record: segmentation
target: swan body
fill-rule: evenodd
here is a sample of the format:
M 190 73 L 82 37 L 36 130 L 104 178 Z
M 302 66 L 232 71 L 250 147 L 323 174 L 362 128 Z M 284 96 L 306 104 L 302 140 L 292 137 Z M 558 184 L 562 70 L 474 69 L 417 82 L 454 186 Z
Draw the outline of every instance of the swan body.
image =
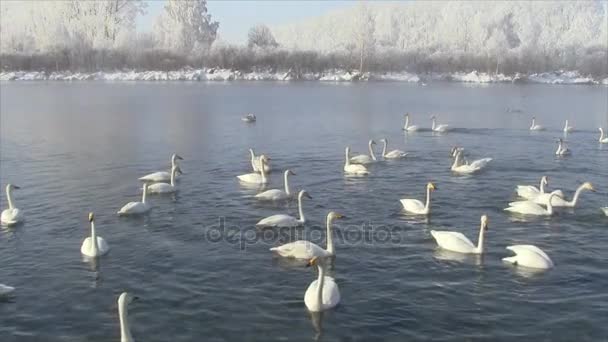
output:
M 119 216 L 132 215 L 138 215 L 146 213 L 152 208 L 147 204 L 146 199 L 148 184 L 144 184 L 143 188 L 142 197 L 142 202 L 130 202 L 123 206 L 117 213 Z
M 379 140 L 384 143 L 383 144 L 382 156 L 386 159 L 398 159 L 406 157 L 408 153 L 405 152 L 400 150 L 393 150 L 389 152 L 387 152 L 388 139 L 384 138 L 385 139 Z
M 536 124 L 536 121 L 534 116 L 532 119 L 532 123 L 529 129 L 532 131 L 541 131 L 545 129 L 543 126 Z
M 571 152 L 561 138 L 558 141 L 558 147 L 555 153 L 555 155 L 562 156 L 570 155 L 571 153 Z
M 359 164 L 351 164 L 349 155 L 350 153 L 350 147 L 346 147 L 345 154 L 345 159 L 344 172 L 348 174 L 362 175 L 366 175 L 370 173 L 369 172 L 367 168 L 363 165 Z
M 548 269 L 553 267 L 554 265 L 552 261 L 546 253 L 539 248 L 533 245 L 512 245 L 505 248 L 512 251 L 517 255 L 511 257 L 507 257 L 502 259 L 504 261 L 516 265 L 533 268 L 542 269 Z
M 557 197 L 556 193 L 551 193 L 547 205 L 546 209 L 540 205 L 531 201 L 526 201 L 512 202 L 509 207 L 503 210 L 525 215 L 548 216 L 553 215 L 553 206 L 550 204 L 553 198 Z
M 340 301 L 340 294 L 338 286 L 333 278 L 325 275 L 325 265 L 323 265 L 323 261 L 315 257 L 308 262 L 307 267 L 316 265 L 318 269 L 318 278 L 309 285 L 304 296 L 304 301 L 307 309 L 312 312 L 319 312 L 327 310 L 337 306 Z
M 15 207 L 13 201 L 12 194 L 12 190 L 17 190 L 21 187 L 10 184 L 6 185 L 6 192 L 7 200 L 9 208 L 3 210 L 0 216 L 0 222 L 5 225 L 9 226 L 14 225 L 20 222 L 24 219 L 22 211 Z
M 600 136 L 598 141 L 601 143 L 608 143 L 608 136 L 605 136 L 605 134 L 603 128 L 599 127 L 600 135 Z
M 175 182 L 176 177 L 178 172 L 181 173 L 181 171 L 177 165 L 172 167 L 170 183 L 158 183 L 152 184 L 148 186 L 148 192 L 154 194 L 173 193 L 177 191 L 177 186 Z
M 447 132 L 449 128 L 449 125 L 445 124 L 441 124 L 437 125 L 436 122 L 436 117 L 434 116 L 432 116 L 431 121 L 432 119 L 432 123 L 431 130 L 435 132 Z
M 407 132 L 411 132 L 418 131 L 418 126 L 414 125 L 409 126 L 409 113 L 406 113 L 405 116 L 405 123 L 403 129 L 403 130 Z
M 608 207 L 605 207 L 601 208 L 601 209 L 605 215 L 606 216 L 608 216 Z
M 485 158 L 477 160 L 471 163 L 466 163 L 466 164 L 462 162 L 462 158 L 463 150 L 456 150 L 455 153 L 456 155 L 452 167 L 451 165 L 451 170 L 456 173 L 461 174 L 471 174 L 481 170 L 493 159 L 491 158 Z
M 249 149 L 250 155 L 250 160 L 252 168 L 254 172 L 261 172 L 262 166 L 262 165 L 266 166 L 264 168 L 267 173 L 272 171 L 272 168 L 269 161 L 270 159 L 267 155 L 264 164 L 262 162 L 262 156 L 266 156 L 264 155 L 256 156 L 253 150 L 254 149 Z
M 0 296 L 5 296 L 13 292 L 14 292 L 15 288 L 13 287 L 2 284 L 0 284 Z
M 169 182 L 171 179 L 171 172 L 163 171 L 158 171 L 139 178 L 140 181 L 148 182 L 152 183 L 161 182 Z M 177 154 L 173 154 L 171 158 L 171 169 L 173 169 L 177 164 L 177 160 L 183 160 L 183 158 Z
M 131 334 L 129 321 L 128 318 L 128 305 L 134 300 L 139 299 L 132 296 L 126 292 L 124 292 L 119 296 L 118 303 L 118 307 L 120 323 L 121 342 L 135 342 Z
M 426 188 L 427 192 L 426 196 L 426 203 L 422 203 L 422 202 L 416 199 L 401 199 L 400 201 L 405 211 L 413 214 L 426 215 L 430 213 L 431 192 L 437 189 L 434 184 L 429 182 Z
M 256 227 L 295 227 L 303 225 L 306 221 L 303 211 L 302 205 L 302 201 L 303 197 L 312 198 L 304 189 L 299 192 L 298 199 L 299 219 L 289 215 L 283 214 L 273 215 L 265 218 L 259 221 L 256 225 Z
M 481 223 L 478 241 L 478 245 L 476 246 L 465 236 L 461 232 L 443 231 L 439 231 L 431 230 L 431 234 L 434 238 L 439 246 L 444 249 L 455 252 L 469 254 L 482 254 L 484 245 L 484 234 L 488 227 L 488 217 L 484 214 L 481 218 Z
M 567 201 L 561 197 L 556 194 L 551 201 L 551 205 L 554 207 L 575 207 L 578 201 L 580 195 L 584 190 L 595 192 L 595 190 L 590 182 L 586 182 L 577 188 L 577 189 L 571 201 Z M 552 193 L 544 193 L 546 194 L 541 194 L 532 200 L 536 204 L 548 205 L 550 197 Z M 524 201 L 519 201 L 515 202 L 511 202 L 509 205 L 511 206 L 516 205 L 521 202 L 526 202 Z
M 289 188 L 288 177 L 290 174 L 295 176 L 295 173 L 287 169 L 284 173 L 284 190 L 276 189 L 271 189 L 263 192 L 259 194 L 255 195 L 255 198 L 261 200 L 274 201 L 285 200 L 291 198 L 290 186 Z
M 574 129 L 573 127 L 569 125 L 569 121 L 567 120 L 566 119 L 565 124 L 563 129 L 564 133 L 569 133 L 573 131 Z
M 360 154 L 350 158 L 350 163 L 357 164 L 364 164 L 362 165 L 374 163 L 377 160 L 374 152 L 372 146 L 376 144 L 375 140 L 370 140 L 368 143 L 369 155 Z
M 264 170 L 259 173 L 251 173 L 237 176 L 237 177 L 241 182 L 254 184 L 264 184 L 268 183 L 268 180 L 266 176 L 267 169 L 265 166 L 267 161 L 267 157 L 263 154 L 260 159 L 262 166 L 259 168 Z
M 529 185 L 517 185 L 516 191 L 519 197 L 522 197 L 528 200 L 533 200 L 540 195 L 545 193 L 544 185 L 548 185 L 548 177 L 544 175 L 541 179 L 539 188 Z M 564 193 L 560 190 L 556 190 L 552 192 L 560 197 L 564 197 Z
M 309 241 L 304 240 L 300 240 L 282 245 L 277 247 L 270 248 L 270 251 L 274 251 L 282 257 L 286 257 L 300 259 L 311 259 L 314 257 L 326 257 L 335 255 L 333 240 L 332 225 L 333 221 L 343 217 L 343 215 L 334 212 L 330 212 L 327 216 L 326 223 L 326 237 L 327 245 L 325 249 Z
M 89 220 L 91 227 L 91 236 L 86 238 L 83 242 L 81 248 L 81 253 L 86 256 L 91 257 L 97 257 L 106 254 L 109 250 L 109 246 L 103 238 L 96 235 L 94 217 L 93 213 L 89 213 Z M 93 243 L 94 240 L 97 243 Z
M 245 122 L 250 123 L 256 122 L 257 119 L 255 115 L 250 113 L 240 119 Z

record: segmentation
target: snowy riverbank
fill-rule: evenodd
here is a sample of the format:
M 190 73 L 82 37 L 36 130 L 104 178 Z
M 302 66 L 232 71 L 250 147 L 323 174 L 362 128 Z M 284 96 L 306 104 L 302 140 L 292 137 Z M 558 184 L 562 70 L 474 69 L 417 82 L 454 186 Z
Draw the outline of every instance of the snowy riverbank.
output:
M 469 73 L 445 73 L 417 74 L 405 72 L 383 73 L 368 73 L 348 72 L 341 70 L 334 70 L 322 73 L 309 73 L 297 75 L 292 72 L 244 72 L 227 69 L 186 69 L 175 71 L 126 71 L 86 73 L 56 72 L 50 73 L 25 71 L 0 72 L 0 81 L 289 81 L 300 80 L 330 82 L 379 81 L 394 81 L 424 84 L 431 81 L 444 81 L 474 83 L 509 83 L 513 82 L 524 83 L 608 85 L 608 78 L 596 79 L 589 76 L 582 75 L 575 71 L 563 71 L 526 75 L 519 74 L 512 76 L 500 74 L 490 74 L 473 71 Z

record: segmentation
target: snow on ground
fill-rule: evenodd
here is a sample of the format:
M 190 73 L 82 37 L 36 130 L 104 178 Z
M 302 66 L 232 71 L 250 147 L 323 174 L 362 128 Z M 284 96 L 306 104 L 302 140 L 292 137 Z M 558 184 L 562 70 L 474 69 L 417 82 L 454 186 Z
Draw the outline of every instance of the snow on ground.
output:
M 322 73 L 308 73 L 297 76 L 293 71 L 273 72 L 269 71 L 243 72 L 237 70 L 210 68 L 212 69 L 187 69 L 175 71 L 132 71 L 98 72 L 89 73 L 55 72 L 49 73 L 33 71 L 28 72 L 22 71 L 0 72 L 0 81 L 142 81 L 287 81 L 300 80 L 330 82 L 380 81 L 390 81 L 416 83 L 424 83 L 434 81 L 462 82 L 471 83 L 501 83 L 520 82 L 552 84 L 573 84 L 608 85 L 608 78 L 598 79 L 583 75 L 575 71 L 562 71 L 524 75 L 519 74 L 510 76 L 502 74 L 491 74 L 475 71 L 469 72 L 417 74 L 406 72 L 372 73 L 360 73 L 356 71 L 332 70 Z

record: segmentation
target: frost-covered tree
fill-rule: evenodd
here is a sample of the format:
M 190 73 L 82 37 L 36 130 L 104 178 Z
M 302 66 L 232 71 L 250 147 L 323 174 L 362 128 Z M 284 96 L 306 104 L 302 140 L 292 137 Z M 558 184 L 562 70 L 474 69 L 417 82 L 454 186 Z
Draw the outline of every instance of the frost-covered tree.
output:
M 371 57 L 375 50 L 375 46 L 376 42 L 374 34 L 375 32 L 375 17 L 365 4 L 361 3 L 358 7 L 352 39 L 356 47 L 359 59 L 359 71 L 362 72 L 365 64 Z
M 206 0 L 168 0 L 163 12 L 157 19 L 154 30 L 159 47 L 166 49 L 175 50 L 182 53 L 200 52 L 208 49 L 216 38 L 219 25 L 218 21 L 212 21 L 211 16 L 207 11 Z
M 248 48 L 256 47 L 264 49 L 269 48 L 279 47 L 272 33 L 269 28 L 265 25 L 257 25 L 249 29 L 248 36 Z

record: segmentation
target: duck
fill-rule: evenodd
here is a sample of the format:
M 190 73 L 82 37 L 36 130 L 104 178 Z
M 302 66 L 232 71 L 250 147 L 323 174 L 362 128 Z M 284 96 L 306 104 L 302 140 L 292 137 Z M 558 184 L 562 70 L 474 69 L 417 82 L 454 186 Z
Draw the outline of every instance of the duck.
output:
M 388 139 L 384 138 L 380 140 L 383 144 L 382 156 L 386 159 L 398 159 L 406 157 L 409 154 L 405 152 L 400 150 L 393 150 L 389 152 L 387 152 Z
M 449 125 L 445 124 L 441 124 L 437 125 L 436 122 L 436 116 L 432 116 L 431 118 L 432 122 L 431 130 L 434 132 L 441 132 L 439 133 L 447 132 L 449 128 Z
M 146 201 L 146 197 L 148 189 L 148 184 L 144 182 L 142 194 L 142 198 L 141 202 L 130 202 L 123 206 L 117 213 L 119 216 L 134 215 L 139 215 L 147 213 L 151 208 Z
M 259 228 L 270 227 L 295 227 L 303 225 L 306 221 L 303 211 L 302 203 L 304 197 L 311 199 L 313 198 L 304 190 L 301 190 L 298 195 L 298 201 L 299 219 L 289 215 L 283 214 L 272 215 L 261 220 L 255 226 Z
M 171 174 L 170 183 L 166 183 L 162 182 L 152 184 L 148 186 L 148 192 L 152 194 L 158 194 L 173 193 L 177 191 L 177 185 L 175 181 L 177 175 L 182 173 L 180 168 L 175 164 L 172 168 Z
M 412 214 L 424 215 L 428 215 L 430 212 L 431 192 L 436 190 L 438 188 L 431 182 L 429 182 L 426 187 L 426 203 L 424 204 L 420 201 L 416 199 L 400 199 L 401 204 L 402 204 L 405 211 Z
M 91 257 L 96 257 L 104 255 L 109 251 L 109 247 L 106 241 L 101 237 L 96 234 L 94 218 L 94 214 L 91 212 L 89 215 L 89 219 L 91 230 L 90 237 L 87 237 L 83 242 L 81 248 L 81 253 L 86 256 Z
M 257 200 L 274 201 L 286 200 L 291 198 L 291 194 L 289 185 L 288 180 L 288 175 L 297 175 L 292 171 L 287 169 L 284 173 L 284 190 L 276 189 L 271 189 L 258 194 L 254 196 Z
M 477 247 L 465 236 L 461 232 L 445 231 L 439 231 L 431 230 L 431 234 L 440 248 L 454 252 L 468 254 L 482 254 L 484 246 L 484 234 L 488 229 L 488 219 L 487 215 L 482 215 Z
M 349 156 L 350 154 L 350 147 L 346 147 L 345 152 L 345 158 L 344 171 L 346 174 L 361 175 L 367 175 L 369 174 L 369 170 L 363 165 L 359 164 L 351 164 Z
M 162 171 L 158 171 L 144 176 L 139 178 L 140 181 L 151 183 L 160 182 L 169 182 L 171 178 L 171 172 Z M 177 165 L 177 160 L 183 160 L 183 158 L 177 154 L 173 153 L 171 157 L 171 169 Z
M 357 164 L 364 164 L 362 165 L 370 164 L 376 162 L 377 159 L 373 150 L 373 145 L 376 145 L 376 142 L 373 140 L 369 140 L 368 145 L 368 147 L 370 155 L 361 154 L 350 158 L 350 163 Z
M 608 136 L 605 136 L 605 135 L 604 131 L 602 127 L 599 127 L 600 135 L 598 142 L 599 141 L 601 143 L 608 143 Z
M 267 184 L 269 181 L 266 175 L 267 169 L 265 166 L 268 159 L 264 154 L 260 156 L 261 165 L 260 169 L 260 173 L 250 173 L 237 176 L 237 177 L 241 182 L 253 184 Z
M 584 182 L 576 190 L 572 200 L 567 201 L 562 197 L 555 195 L 551 201 L 551 205 L 554 207 L 575 207 L 578 201 L 580 194 L 584 191 L 589 191 L 594 192 L 596 191 L 593 186 L 591 182 Z M 551 194 L 546 194 L 546 193 L 538 196 L 531 201 L 537 204 L 548 205 Z M 510 206 L 515 206 L 527 201 L 517 201 L 509 203 Z
M 409 132 L 413 132 L 418 131 L 419 127 L 415 125 L 409 125 L 409 120 L 410 116 L 409 113 L 406 113 L 405 116 L 405 123 L 403 129 L 404 131 Z
M 562 156 L 566 156 L 571 154 L 571 152 L 566 145 L 563 140 L 564 139 L 558 139 L 558 147 L 555 153 L 555 155 Z
M 261 159 L 262 155 L 258 156 L 255 155 L 254 150 L 250 148 L 249 150 L 251 159 L 250 160 L 253 171 L 254 172 L 261 172 L 262 163 Z M 270 157 L 266 155 L 264 155 L 266 158 L 265 164 L 265 168 L 264 168 L 267 173 L 272 171 L 272 168 L 270 164 Z
M 554 214 L 553 207 L 551 203 L 552 199 L 557 197 L 557 193 L 553 192 L 549 195 L 549 200 L 546 206 L 546 209 L 540 205 L 531 201 L 526 201 L 512 202 L 509 207 L 503 210 L 508 211 L 515 213 L 526 215 L 545 216 L 550 216 Z
M 505 248 L 508 250 L 510 250 L 517 255 L 509 257 L 502 258 L 503 261 L 514 265 L 532 268 L 543 269 L 549 269 L 555 267 L 553 262 L 546 253 L 539 248 L 533 245 L 513 245 Z
M 317 266 L 318 271 L 318 275 L 317 279 L 310 283 L 304 295 L 304 301 L 307 308 L 310 312 L 322 312 L 333 308 L 339 304 L 341 298 L 339 288 L 333 277 L 326 276 L 325 259 L 317 257 L 310 259 L 306 266 L 308 267 Z
M 118 304 L 118 309 L 120 324 L 121 342 L 135 342 L 131 334 L 129 321 L 128 318 L 128 305 L 139 298 L 135 296 L 131 296 L 128 292 L 123 292 L 119 297 L 117 302 Z
M 543 126 L 536 124 L 536 120 L 535 117 L 532 117 L 532 123 L 529 129 L 532 131 L 541 131 L 545 129 Z
M 275 252 L 282 257 L 301 259 L 311 259 L 314 257 L 327 257 L 334 256 L 335 252 L 333 240 L 333 232 L 332 227 L 333 223 L 336 219 L 340 219 L 344 217 L 343 215 L 332 211 L 326 216 L 326 242 L 327 240 L 326 250 L 316 244 L 306 240 L 300 240 L 281 245 L 281 246 L 270 248 L 270 251 Z
M 0 222 L 5 225 L 10 226 L 15 225 L 23 221 L 24 217 L 23 212 L 14 206 L 12 195 L 12 191 L 21 189 L 20 187 L 12 184 L 7 184 L 6 189 L 7 202 L 9 207 L 7 209 L 3 210 L 0 216 Z

